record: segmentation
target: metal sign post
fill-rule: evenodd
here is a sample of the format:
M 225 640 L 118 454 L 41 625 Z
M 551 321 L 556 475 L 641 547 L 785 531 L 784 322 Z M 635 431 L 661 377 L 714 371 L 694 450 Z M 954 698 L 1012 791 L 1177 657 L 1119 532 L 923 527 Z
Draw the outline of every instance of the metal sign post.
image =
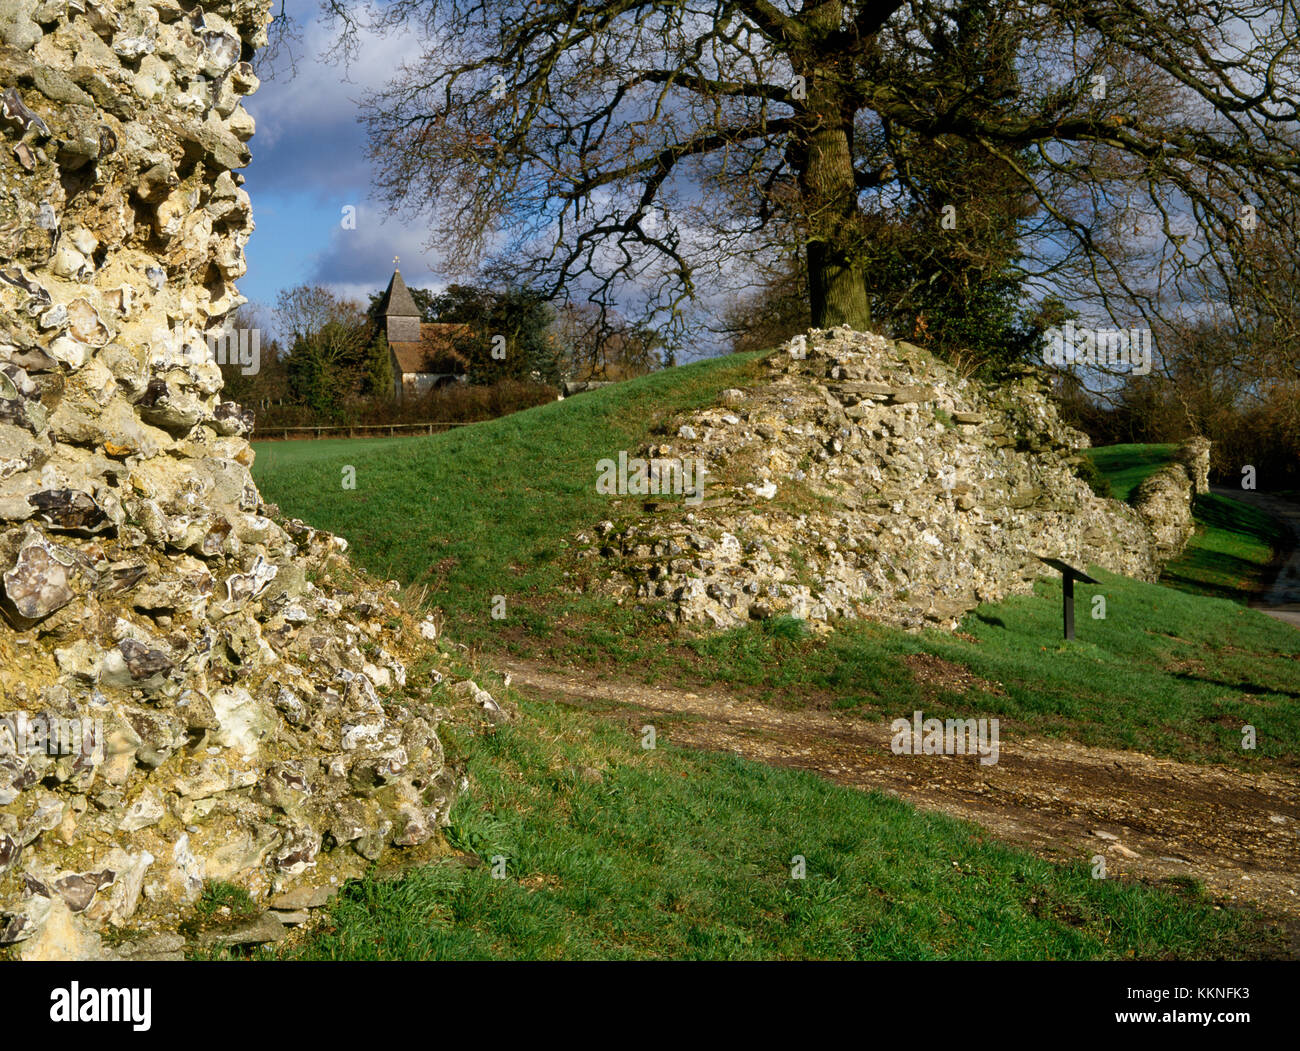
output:
M 1100 582 L 1081 571 L 1058 559 L 1039 556 L 1041 561 L 1062 573 L 1063 582 L 1063 618 L 1064 638 L 1072 641 L 1075 637 L 1074 598 L 1074 584 L 1076 580 L 1089 584 L 1099 584 Z

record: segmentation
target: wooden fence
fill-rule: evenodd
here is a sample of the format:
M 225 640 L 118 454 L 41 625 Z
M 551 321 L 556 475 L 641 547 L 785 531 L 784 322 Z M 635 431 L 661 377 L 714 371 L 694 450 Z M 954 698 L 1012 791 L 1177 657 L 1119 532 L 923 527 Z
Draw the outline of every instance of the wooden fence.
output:
M 427 421 L 418 423 L 362 424 L 334 426 L 319 426 L 313 425 L 261 428 L 255 428 L 249 440 L 288 440 L 291 436 L 299 438 L 348 437 L 399 437 L 399 432 L 415 434 L 431 434 L 455 427 L 468 425 L 468 421 L 455 422 L 443 421 Z

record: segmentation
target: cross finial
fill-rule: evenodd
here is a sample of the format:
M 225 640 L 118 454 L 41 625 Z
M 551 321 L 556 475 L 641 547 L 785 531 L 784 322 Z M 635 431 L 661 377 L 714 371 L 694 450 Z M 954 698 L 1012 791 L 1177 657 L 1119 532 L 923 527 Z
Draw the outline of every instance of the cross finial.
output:
M 399 257 L 395 255 L 393 260 L 395 268 L 397 268 L 399 261 Z

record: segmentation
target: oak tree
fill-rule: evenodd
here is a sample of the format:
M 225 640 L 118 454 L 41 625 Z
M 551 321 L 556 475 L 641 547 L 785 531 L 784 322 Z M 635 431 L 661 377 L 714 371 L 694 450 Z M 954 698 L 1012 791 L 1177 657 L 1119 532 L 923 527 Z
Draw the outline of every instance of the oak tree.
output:
M 364 102 L 379 192 L 391 207 L 429 213 L 450 267 L 471 268 L 485 260 L 556 296 L 580 290 L 595 303 L 639 301 L 664 324 L 679 320 L 688 301 L 713 295 L 740 255 L 799 247 L 805 257 L 811 320 L 817 326 L 870 324 L 873 246 L 898 222 L 916 223 L 951 259 L 971 258 L 976 282 L 983 268 L 1018 258 L 1026 277 L 1069 297 L 1092 297 L 1102 308 L 1157 315 L 1186 303 L 1191 286 L 1213 270 L 1250 285 L 1265 279 L 1249 249 L 1247 218 L 1291 237 L 1295 218 L 1279 206 L 1300 191 L 1298 9 L 1291 0 L 538 0 L 391 0 L 374 14 L 382 27 L 425 34 L 426 54 Z M 347 29 L 353 9 L 326 0 Z

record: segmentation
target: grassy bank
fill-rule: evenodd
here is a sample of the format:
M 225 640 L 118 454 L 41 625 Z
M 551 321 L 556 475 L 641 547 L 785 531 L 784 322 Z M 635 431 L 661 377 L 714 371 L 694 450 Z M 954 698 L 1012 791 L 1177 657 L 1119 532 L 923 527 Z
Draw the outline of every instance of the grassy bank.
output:
M 796 771 L 674 747 L 669 724 L 654 750 L 643 750 L 635 726 L 604 712 L 516 698 L 524 717 L 490 734 L 465 725 L 443 727 L 448 753 L 468 772 L 471 789 L 454 805 L 450 838 L 465 860 L 350 883 L 320 925 L 267 953 L 298 959 L 981 959 L 1245 958 L 1283 954 L 1283 937 L 1250 912 L 1217 908 L 1189 881 L 1153 885 L 1093 878 L 1084 860 L 1057 866 L 999 844 L 980 828 Z M 448 637 L 487 654 L 503 652 L 673 684 L 717 684 L 776 705 L 830 707 L 864 719 L 892 718 L 922 706 L 930 716 L 998 715 L 1006 737 L 1033 733 L 1224 764 L 1295 767 L 1300 739 L 1300 635 L 1236 603 L 1103 574 L 1100 586 L 1079 588 L 1079 639 L 1060 641 L 1060 582 L 1044 577 L 1032 593 L 974 611 L 958 633 L 907 633 L 872 623 L 848 623 L 827 637 L 814 637 L 789 618 L 700 637 L 571 586 L 582 566 L 568 556 L 568 540 L 600 520 L 609 506 L 594 492 L 595 460 L 644 443 L 656 425 L 751 376 L 753 357 L 693 365 L 445 435 L 380 441 L 259 445 L 258 482 L 286 511 L 347 536 L 361 565 L 401 581 L 441 612 Z M 1247 561 L 1259 555 L 1248 515 L 1205 524 L 1190 551 L 1225 572 L 1220 541 L 1243 545 Z M 1099 460 L 1123 492 L 1169 453 L 1146 450 Z M 1239 730 L 1245 720 L 1258 727 L 1259 748 L 1244 755 Z M 338 480 L 345 465 L 356 467 L 357 490 L 343 490 Z M 491 619 L 492 596 L 507 598 L 507 618 Z M 805 879 L 792 878 L 795 856 L 805 858 Z M 1105 598 L 1105 618 L 1091 617 L 1097 595 Z
M 695 636 L 640 610 L 571 586 L 586 569 L 567 557 L 570 538 L 599 522 L 609 507 L 594 490 L 595 460 L 644 443 L 655 425 L 692 406 L 708 403 L 726 386 L 743 386 L 755 367 L 753 355 L 690 365 L 443 435 L 384 441 L 274 443 L 258 446 L 257 478 L 265 494 L 288 512 L 348 537 L 361 565 L 400 582 L 441 612 L 452 638 L 487 652 L 503 652 L 658 681 L 718 684 L 768 702 L 853 709 L 864 718 L 893 718 L 920 699 L 938 716 L 976 711 L 1003 718 L 1004 732 L 1049 735 L 1192 760 L 1239 763 L 1300 762 L 1300 634 L 1232 601 L 1212 601 L 1203 594 L 1242 601 L 1246 582 L 1268 564 L 1270 520 L 1235 502 L 1209 496 L 1198 503 L 1199 529 L 1187 552 L 1165 575 L 1180 591 L 1102 573 L 1103 586 L 1079 588 L 1079 639 L 1066 646 L 1060 639 L 1060 581 L 1043 577 L 1033 593 L 972 612 L 957 635 L 934 631 L 916 635 L 872 624 L 848 623 L 826 638 L 806 638 L 797 622 L 754 624 L 720 635 Z M 1174 448 L 1122 446 L 1093 452 L 1117 492 L 1126 494 Z M 920 653 L 940 658 L 965 670 L 954 682 L 930 682 L 908 661 Z M 1246 721 L 1260 728 L 1260 749 L 1243 757 L 1238 729 Z M 356 467 L 357 490 L 343 490 L 339 479 L 345 465 Z M 495 595 L 505 596 L 505 619 L 490 616 Z M 1105 619 L 1093 619 L 1093 597 L 1105 598 Z
M 482 863 L 422 867 L 394 880 L 370 879 L 350 883 L 318 929 L 274 951 L 282 959 L 1090 959 L 1247 958 L 1281 953 L 1280 935 L 1245 913 L 1215 908 L 1193 884 L 1150 886 L 1094 878 L 1084 863 L 1056 866 L 1000 845 L 977 827 L 916 809 L 891 797 L 839 787 L 809 774 L 766 767 L 729 756 L 678 750 L 661 736 L 656 750 L 644 750 L 635 731 L 583 711 L 525 702 L 522 720 L 486 736 L 448 728 L 447 745 L 466 766 L 473 788 L 454 807 L 450 840 Z M 805 859 L 804 879 L 793 878 L 796 855 Z

